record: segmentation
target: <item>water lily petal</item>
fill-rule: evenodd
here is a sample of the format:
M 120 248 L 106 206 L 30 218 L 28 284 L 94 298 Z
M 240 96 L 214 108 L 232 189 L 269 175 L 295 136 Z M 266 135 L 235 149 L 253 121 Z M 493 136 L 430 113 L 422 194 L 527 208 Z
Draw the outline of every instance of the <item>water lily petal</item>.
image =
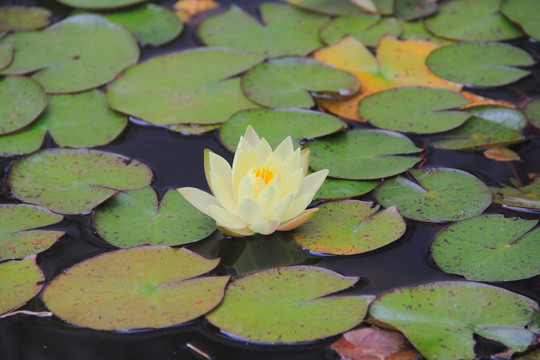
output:
M 248 227 L 253 231 L 264 235 L 272 234 L 270 233 L 272 233 L 277 229 L 281 221 L 277 220 L 263 220 Z
M 263 217 L 268 218 L 268 213 L 277 203 L 279 199 L 278 197 L 278 193 L 274 185 L 269 186 L 262 191 L 256 199 L 257 203 L 263 211 Z
M 260 139 L 258 135 L 250 124 L 248 126 L 244 135 L 244 139 L 254 148 L 256 148 L 260 141 Z
M 282 220 L 283 218 L 283 214 L 286 212 L 293 202 L 294 198 L 293 194 L 288 194 L 278 202 L 268 211 L 267 216 L 269 218 L 277 218 Z
M 250 175 L 245 175 L 240 181 L 237 191 L 237 200 L 240 201 L 244 199 L 255 199 L 255 197 L 253 185 L 252 180 Z
M 210 175 L 214 195 L 221 205 L 221 206 L 237 216 L 238 212 L 236 199 L 233 192 L 231 183 L 230 178 L 223 177 L 221 174 L 211 170 Z
M 300 196 L 306 193 L 313 193 L 313 196 L 323 183 L 329 172 L 327 169 L 325 169 L 313 173 L 307 176 L 303 179 L 302 184 L 296 196 Z
M 251 199 L 244 199 L 238 202 L 238 209 L 239 215 L 244 222 L 248 224 L 252 224 L 257 222 L 261 220 L 263 214 L 262 210 L 255 200 Z
M 214 192 L 214 190 L 212 188 L 212 186 L 210 176 L 210 154 L 213 153 L 210 149 L 205 149 L 204 152 L 204 167 L 205 175 L 207 183 L 209 186 L 213 194 Z
M 288 136 L 281 142 L 275 150 L 274 152 L 280 155 L 281 157 L 281 161 L 283 161 L 289 157 L 294 151 L 292 140 L 290 136 Z
M 282 222 L 287 222 L 296 217 L 310 204 L 316 192 L 311 193 L 305 193 L 295 198 L 287 210 L 281 218 Z
M 242 229 L 230 229 L 223 226 L 219 224 L 215 224 L 220 231 L 229 236 L 237 237 L 241 237 L 248 236 L 255 234 L 255 232 L 251 230 L 247 227 Z
M 283 223 L 279 226 L 277 230 L 282 231 L 287 231 L 292 230 L 298 227 L 313 217 L 319 212 L 319 208 L 310 208 L 312 209 L 307 209 L 301 212 L 298 216 L 287 222 Z
M 302 149 L 300 154 L 301 156 L 302 161 L 301 161 L 303 169 L 304 169 L 304 176 L 306 176 L 309 168 L 309 164 L 310 150 L 309 148 L 305 148 L 307 149 Z
M 298 169 L 302 168 L 303 170 L 302 158 L 300 154 L 300 150 L 298 149 L 291 154 L 290 153 L 288 157 L 284 159 L 281 165 L 282 175 L 287 176 L 292 173 Z M 302 175 L 305 176 L 305 174 Z
M 262 138 L 255 150 L 256 150 L 260 164 L 262 164 L 270 157 L 274 154 L 271 147 L 267 141 L 266 139 Z
M 240 217 L 229 212 L 220 206 L 214 205 L 210 205 L 207 210 L 209 216 L 210 215 L 216 222 L 222 226 L 235 230 L 236 229 L 242 229 L 249 225 L 245 223 Z
M 208 193 L 196 188 L 190 187 L 186 187 L 177 189 L 180 193 L 186 200 L 200 211 L 209 216 L 207 209 L 211 206 L 220 206 L 220 205 L 216 198 Z
M 253 168 L 253 164 L 257 163 L 257 154 L 253 148 L 247 147 L 239 148 L 236 153 L 233 161 L 232 172 L 232 186 L 236 196 L 238 196 L 238 192 L 237 192 L 239 184 L 243 177 Z
M 295 197 L 303 183 L 304 176 L 302 167 L 301 167 L 288 176 L 289 177 L 284 178 L 284 191 L 287 193 L 292 193 Z

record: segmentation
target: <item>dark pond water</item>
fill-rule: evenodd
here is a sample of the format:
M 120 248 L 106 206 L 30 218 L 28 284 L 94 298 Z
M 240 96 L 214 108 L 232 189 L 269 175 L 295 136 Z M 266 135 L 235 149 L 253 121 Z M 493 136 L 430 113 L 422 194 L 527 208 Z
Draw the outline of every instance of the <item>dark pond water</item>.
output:
M 332 359 L 336 356 L 327 347 L 338 337 L 326 339 L 309 344 L 290 346 L 263 346 L 239 342 L 221 335 L 218 330 L 200 318 L 182 326 L 134 333 L 120 333 L 97 331 L 74 327 L 54 317 L 41 318 L 24 315 L 17 315 L 0 320 L 0 359 L 12 360 L 21 359 L 116 359 L 205 359 L 194 347 L 216 360 L 233 359 Z M 386 247 L 363 255 L 340 257 L 335 256 L 319 257 L 308 254 L 293 243 L 287 234 L 254 237 L 247 239 L 225 239 L 218 232 L 205 240 L 187 247 L 207 257 L 222 257 L 222 262 L 215 272 L 237 276 L 274 266 L 298 264 L 314 264 L 351 276 L 358 276 L 362 278 L 348 294 L 378 294 L 396 287 L 438 280 L 461 278 L 446 274 L 435 267 L 429 259 L 428 246 L 434 236 L 444 225 L 407 221 L 407 232 L 401 239 Z M 206 147 L 232 161 L 232 155 L 220 145 L 215 132 L 200 136 L 185 136 L 169 132 L 164 129 L 130 123 L 125 132 L 114 142 L 99 149 L 125 155 L 144 162 L 153 169 L 155 176 L 152 185 L 161 196 L 168 188 L 192 186 L 208 190 L 203 171 L 203 151 Z M 528 142 L 510 147 L 521 156 L 522 162 L 496 162 L 483 157 L 481 151 L 457 152 L 431 149 L 426 153 L 424 166 L 443 166 L 461 169 L 473 173 L 491 187 L 502 183 L 509 184 L 510 177 L 518 177 L 522 182 L 527 183 L 526 173 L 540 172 L 540 132 L 527 128 L 526 133 L 529 138 Z M 98 237 L 91 229 L 91 215 L 67 216 L 61 224 L 53 227 L 61 229 L 67 233 L 58 243 L 38 256 L 38 263 L 45 273 L 47 282 L 64 269 L 90 256 L 115 249 Z M 521 103 L 528 97 L 540 96 L 540 67 L 536 66 L 535 73 L 510 87 L 475 91 L 482 95 Z M 194 29 L 188 26 L 182 36 L 171 44 L 158 48 L 143 48 L 141 61 L 160 54 L 200 45 Z M 527 280 L 495 284 L 540 301 L 540 276 Z M 57 21 L 69 14 L 69 9 L 50 1 L 3 1 L 5 5 L 15 4 L 37 5 L 54 9 Z M 5 179 L 5 171 L 16 158 L 0 159 L 0 167 L 4 172 L 0 186 L 0 202 L 17 202 L 11 198 Z M 486 212 L 537 220 L 539 214 L 513 211 L 494 204 Z M 513 43 L 525 48 L 540 61 L 540 44 L 521 39 Z M 253 14 L 260 1 L 222 1 L 222 5 L 237 3 Z M 22 308 L 33 311 L 47 310 L 37 297 Z M 428 136 L 411 136 L 418 146 L 423 146 L 430 140 Z M 487 344 L 476 349 L 484 354 L 497 350 L 497 346 Z M 43 147 L 55 147 L 49 138 Z M 369 193 L 361 200 L 374 200 Z M 162 1 L 165 6 L 172 6 L 173 1 Z M 365 125 L 350 123 L 351 126 L 360 127 Z

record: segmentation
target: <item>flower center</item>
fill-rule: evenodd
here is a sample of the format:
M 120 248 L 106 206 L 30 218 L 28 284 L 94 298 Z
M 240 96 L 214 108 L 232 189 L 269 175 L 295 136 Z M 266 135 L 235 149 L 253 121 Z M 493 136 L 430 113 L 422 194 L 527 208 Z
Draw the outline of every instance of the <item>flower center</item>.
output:
M 274 178 L 274 174 L 272 170 L 271 170 L 267 167 L 260 167 L 253 169 L 253 171 L 254 175 L 263 179 L 265 183 L 266 184 Z

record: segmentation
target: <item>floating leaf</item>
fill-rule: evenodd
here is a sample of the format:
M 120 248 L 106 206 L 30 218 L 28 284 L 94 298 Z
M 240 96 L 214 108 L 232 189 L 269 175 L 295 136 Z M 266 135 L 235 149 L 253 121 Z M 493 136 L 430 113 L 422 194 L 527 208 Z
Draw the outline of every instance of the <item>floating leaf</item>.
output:
M 426 19 L 425 24 L 429 31 L 440 37 L 457 40 L 472 41 L 494 41 L 512 39 L 522 36 L 522 32 L 502 15 L 499 11 L 501 0 L 478 0 L 471 2 L 468 0 L 455 0 L 450 2 L 446 2 L 439 7 L 439 11 L 436 15 Z
M 310 93 L 314 93 L 314 96 L 329 94 L 345 96 L 354 94 L 360 87 L 355 77 L 347 72 L 309 58 L 279 58 L 256 66 L 245 74 L 242 79 L 242 90 L 249 99 L 256 103 L 266 107 L 310 108 L 315 104 Z
M 320 33 L 321 39 L 327 44 L 332 44 L 338 41 L 347 35 L 353 36 L 365 45 L 373 47 L 377 46 L 381 38 L 385 35 L 389 35 L 397 37 L 400 36 L 403 30 L 398 21 L 394 18 L 383 18 L 379 15 L 373 14 L 362 14 L 339 17 L 334 19 L 321 28 Z
M 292 5 L 305 10 L 312 11 L 325 14 L 342 15 L 348 15 L 357 12 L 361 12 L 361 9 L 348 0 L 284 0 L 288 3 Z
M 402 134 L 381 130 L 351 130 L 343 134 L 336 135 L 322 139 L 317 139 L 309 144 L 311 151 L 311 159 L 310 166 L 315 170 L 330 169 L 329 176 L 335 178 L 365 180 L 381 178 L 398 174 L 408 169 L 421 160 L 417 157 L 402 156 L 405 154 L 413 154 L 423 150 L 416 147 L 411 140 Z
M 47 97 L 42 87 L 36 82 L 31 79 L 23 77 L 0 77 L 0 134 L 5 134 L 13 132 L 28 125 L 37 118 L 47 105 Z
M 400 24 L 403 30 L 403 32 L 400 37 L 400 39 L 407 40 L 419 40 L 426 41 L 442 46 L 449 45 L 455 43 L 455 41 L 442 38 L 436 36 L 428 31 L 425 27 L 423 21 L 419 21 L 411 22 L 400 21 Z
M 393 12 L 394 4 L 394 0 L 350 0 L 350 1 L 363 9 L 364 11 L 372 13 L 377 13 L 387 15 L 391 15 Z
M 420 353 L 414 349 L 403 335 L 398 332 L 371 327 L 367 327 L 346 332 L 335 342 L 330 347 L 339 354 L 341 359 L 358 360 L 367 360 L 371 359 L 386 360 L 415 360 L 420 357 Z
M 503 205 L 514 207 L 540 210 L 540 177 L 536 174 L 531 174 L 533 181 L 529 184 L 525 186 L 515 186 L 517 187 L 503 186 L 502 188 L 490 187 L 494 198 L 494 202 Z
M 207 237 L 216 229 L 214 221 L 206 215 L 198 211 L 190 204 L 175 190 L 167 191 L 158 206 L 157 194 L 150 187 L 143 189 L 118 193 L 95 211 L 94 216 L 94 226 L 100 236 L 113 245 L 124 248 L 148 244 L 153 245 L 180 245 L 200 240 Z
M 219 9 L 219 3 L 213 0 L 179 0 L 174 4 L 174 8 L 176 11 L 176 16 L 182 21 L 188 23 L 192 22 L 192 18 L 200 13 L 211 10 Z
M 301 141 L 305 139 L 309 139 L 326 135 L 345 129 L 346 124 L 337 118 L 333 116 L 314 111 L 295 109 L 254 109 L 240 112 L 232 116 L 221 128 L 219 134 L 220 139 L 225 146 L 232 152 L 236 151 L 240 136 L 244 135 L 246 128 L 250 125 L 256 130 L 259 135 L 267 140 L 272 148 L 276 148 L 283 140 L 286 136 L 291 136 L 295 146 L 299 146 Z
M 291 55 L 304 56 L 323 45 L 318 36 L 318 29 L 329 19 L 325 16 L 299 10 L 293 7 L 271 3 L 263 3 L 260 8 L 263 25 L 234 5 L 224 12 L 207 19 L 199 25 L 198 34 L 205 44 L 211 46 L 222 46 L 265 55 L 270 58 Z
M 13 48 L 12 44 L 1 44 L 0 42 L 0 70 L 6 67 L 11 63 L 12 59 L 13 52 Z M 1 35 L 0 38 L 2 37 Z
M 169 125 L 164 125 L 168 130 L 186 135 L 198 135 L 220 128 L 222 124 L 206 124 L 208 125 L 200 124 L 173 124 Z
M 88 9 L 112 9 L 129 6 L 135 4 L 142 2 L 146 0 L 56 0 L 66 5 L 77 8 Z
M 499 148 L 495 148 L 487 149 L 483 154 L 486 158 L 498 161 L 519 161 L 521 160 L 518 154 L 515 152 L 507 148 L 501 147 L 497 147 Z
M 211 270 L 219 263 L 219 259 L 209 260 L 186 249 L 154 246 L 145 246 L 105 253 L 79 263 L 61 273 L 44 290 L 42 296 L 46 306 L 59 317 L 76 325 L 103 330 L 116 330 L 146 328 L 160 328 L 179 324 L 197 318 L 214 308 L 221 300 L 229 276 L 213 276 L 197 277 Z
M 492 199 L 489 189 L 485 184 L 471 174 L 460 170 L 447 168 L 432 168 L 430 169 L 410 169 L 409 172 L 412 178 L 398 177 L 386 180 L 375 190 L 375 196 L 378 202 L 385 207 L 396 205 L 403 216 L 414 220 L 432 222 L 458 221 L 481 214 L 491 203 Z
M 12 63 L 0 72 L 2 74 L 21 74 L 34 73 L 33 78 L 42 84 L 46 91 L 50 93 L 61 93 L 82 91 L 102 85 L 110 81 L 121 71 L 126 67 L 136 62 L 139 55 L 137 44 L 130 32 L 121 26 L 113 23 L 97 15 L 86 14 L 70 17 L 42 31 L 26 32 L 15 33 L 0 40 L 3 44 L 14 44 L 14 55 Z
M 365 97 L 359 106 L 358 110 L 361 118 L 379 128 L 390 130 L 417 133 L 432 133 L 446 131 L 457 127 L 466 121 L 473 114 L 455 110 L 469 102 L 458 93 L 442 88 L 420 87 L 405 87 L 382 91 Z
M 53 224 L 62 220 L 63 216 L 51 212 L 46 209 L 31 205 L 21 204 L 0 204 L 0 260 L 21 257 L 42 252 L 48 248 L 59 238 L 64 235 L 64 231 L 34 230 L 37 228 Z
M 235 280 L 227 288 L 223 302 L 213 311 L 207 315 L 207 319 L 224 332 L 238 339 L 259 343 L 290 343 L 310 341 L 334 335 L 349 329 L 361 322 L 365 315 L 372 296 L 325 296 L 350 287 L 359 279 L 355 277 L 345 277 L 326 269 L 307 266 L 293 266 L 274 268 L 251 274 Z
M 152 171 L 142 163 L 117 154 L 83 149 L 47 149 L 19 160 L 12 164 L 8 177 L 10 187 L 14 196 L 23 201 L 46 207 L 54 211 L 67 214 L 76 214 L 89 211 L 99 204 L 115 194 L 120 190 L 130 190 L 142 188 L 148 185 L 152 179 Z
M 113 23 L 121 25 L 130 30 L 141 45 L 151 45 L 156 46 L 170 42 L 180 34 L 183 28 L 183 24 L 175 14 L 166 8 L 158 5 L 149 3 L 150 4 L 143 4 L 117 11 L 102 13 L 100 15 Z
M 200 48 L 157 57 L 129 68 L 114 82 L 108 86 L 107 96 L 111 107 L 119 111 L 155 124 L 215 124 L 225 122 L 230 116 L 239 111 L 258 107 L 243 96 L 240 89 L 240 79 L 231 77 L 248 69 L 262 60 L 260 56 L 230 49 Z
M 527 104 L 523 110 L 524 114 L 528 118 L 531 125 L 538 129 L 540 129 L 540 98 L 536 98 L 531 101 Z
M 58 145 L 64 147 L 92 147 L 107 144 L 116 138 L 123 130 L 127 123 L 126 117 L 111 110 L 108 106 L 104 94 L 97 90 L 74 94 L 49 95 L 49 103 L 44 113 L 29 126 L 16 132 L 0 137 L 0 154 L 21 154 L 35 151 L 40 149 L 47 131 Z
M 459 43 L 453 45 L 442 47 L 433 51 L 428 57 L 426 61 L 427 66 L 436 74 L 446 79 L 457 83 L 478 86 L 496 86 L 505 85 L 516 81 L 532 72 L 516 68 L 516 66 L 527 66 L 532 65 L 536 62 L 527 52 L 509 44 L 497 43 Z
M 474 115 L 461 126 L 455 129 L 441 135 L 432 142 L 432 146 L 436 148 L 459 150 L 501 146 L 524 141 L 525 137 L 522 135 L 521 130 L 526 124 L 526 119 L 520 111 L 502 106 L 487 105 L 471 107 L 463 110 L 471 112 Z
M 4 6 L 0 8 L 0 33 L 3 32 L 30 30 L 40 29 L 49 25 L 52 14 L 49 10 L 39 7 Z
M 413 345 L 427 360 L 454 360 L 475 358 L 473 333 L 501 342 L 515 351 L 523 351 L 534 339 L 534 334 L 524 328 L 532 319 L 536 303 L 530 299 L 506 290 L 480 283 L 453 281 L 445 281 L 397 289 L 382 295 L 371 304 L 370 315 L 395 327 L 405 335 Z
M 502 0 L 500 11 L 509 19 L 520 26 L 527 34 L 540 41 L 540 26 L 537 14 L 540 14 L 540 2 L 533 0 Z
M 378 181 L 364 181 L 350 180 L 326 178 L 323 184 L 319 189 L 314 198 L 318 200 L 336 200 L 349 198 L 359 196 L 367 193 L 374 189 L 380 182 Z
M 315 52 L 315 58 L 322 61 L 354 74 L 361 84 L 361 90 L 355 95 L 345 100 L 323 99 L 317 99 L 317 104 L 337 115 L 358 121 L 363 121 L 358 114 L 358 105 L 363 98 L 371 94 L 387 89 L 406 86 L 432 86 L 459 90 L 460 86 L 443 80 L 431 72 L 425 64 L 425 59 L 437 45 L 422 41 L 412 40 L 400 41 L 388 36 L 383 36 L 377 49 L 376 59 L 367 48 L 357 40 L 351 37 L 347 37 L 335 44 Z
M 20 306 L 33 297 L 38 294 L 42 287 L 41 283 L 44 281 L 44 275 L 36 263 L 36 255 L 30 255 L 21 260 L 17 260 L 0 263 L 0 294 L 3 294 L 0 298 L 0 314 L 7 312 Z
M 394 9 L 396 16 L 406 21 L 409 21 L 428 16 L 433 14 L 437 12 L 438 8 L 437 1 L 435 0 L 394 0 Z
M 470 280 L 483 281 L 511 281 L 529 278 L 540 273 L 540 262 L 537 255 L 540 250 L 540 229 L 532 230 L 537 224 L 538 220 L 526 220 L 518 218 L 506 218 L 502 215 L 493 214 L 475 217 L 455 223 L 442 230 L 435 238 L 431 246 L 431 253 L 436 264 L 445 272 L 461 275 Z
M 395 206 L 389 208 L 377 213 L 379 206 L 372 207 L 374 203 L 355 200 L 343 200 L 319 205 L 320 212 L 313 218 L 302 225 L 293 232 L 293 240 L 304 248 L 315 252 L 340 255 L 353 255 L 371 251 L 387 245 L 401 237 L 405 233 L 406 225 Z

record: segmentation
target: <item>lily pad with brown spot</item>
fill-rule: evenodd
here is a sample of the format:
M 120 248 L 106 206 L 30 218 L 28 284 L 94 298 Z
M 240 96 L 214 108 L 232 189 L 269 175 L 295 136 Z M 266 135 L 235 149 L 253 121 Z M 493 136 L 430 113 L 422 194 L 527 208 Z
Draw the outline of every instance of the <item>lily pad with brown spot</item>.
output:
M 540 24 L 537 16 L 540 12 L 540 2 L 533 0 L 502 0 L 500 9 L 501 13 L 513 22 L 518 25 L 530 36 L 540 41 Z
M 321 28 L 320 33 L 321 39 L 327 44 L 332 44 L 338 41 L 348 35 L 353 36 L 367 46 L 373 47 L 377 46 L 381 38 L 385 35 L 390 35 L 395 37 L 399 37 L 403 31 L 399 22 L 394 18 L 387 17 L 383 18 L 379 15 L 375 14 L 361 14 L 359 15 L 352 15 L 339 17 L 332 20 Z
M 502 188 L 494 187 L 490 187 L 494 198 L 494 202 L 505 206 L 529 209 L 540 210 L 540 178 L 539 174 L 529 174 L 533 181 L 529 185 L 522 186 L 513 179 L 511 179 L 513 186 L 503 186 Z
M 410 21 L 429 16 L 437 12 L 438 8 L 437 0 L 394 0 L 394 11 L 395 15 L 401 19 L 406 21 Z
M 0 33 L 5 32 L 29 30 L 33 30 L 40 29 L 49 25 L 52 12 L 44 8 L 38 7 L 7 6 L 2 6 L 0 9 Z
M 42 283 L 44 280 L 44 276 L 41 270 L 36 263 L 36 255 L 30 255 L 21 260 L 14 260 L 0 263 L 0 297 L 0 315 L 21 306 L 33 297 L 38 294 L 42 287 Z

